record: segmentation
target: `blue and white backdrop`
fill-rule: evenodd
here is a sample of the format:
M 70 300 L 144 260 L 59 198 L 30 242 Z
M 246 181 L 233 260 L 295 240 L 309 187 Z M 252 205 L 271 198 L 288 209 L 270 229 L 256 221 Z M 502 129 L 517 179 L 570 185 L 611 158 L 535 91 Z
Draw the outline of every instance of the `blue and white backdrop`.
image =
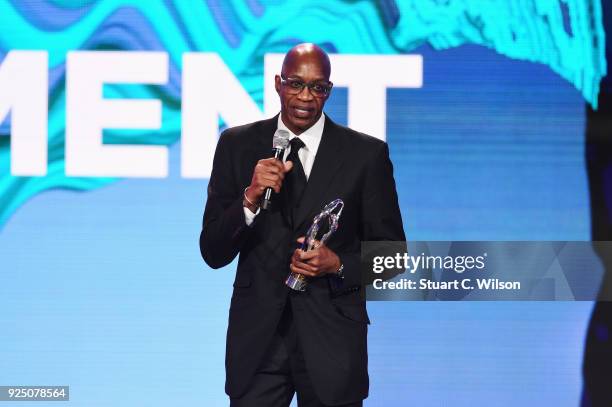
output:
M 601 0 L 405 1 L 149 0 L 0 0 L 0 385 L 68 385 L 73 406 L 226 406 L 223 389 L 225 333 L 234 264 L 214 272 L 201 261 L 197 244 L 212 156 L 220 129 L 274 115 L 280 108 L 271 83 L 285 51 L 298 42 L 316 42 L 332 54 L 334 90 L 325 110 L 334 120 L 386 140 L 390 147 L 406 234 L 412 240 L 590 240 L 591 227 L 584 145 L 586 107 L 597 108 L 600 79 L 607 74 Z M 507 406 L 574 406 L 580 401 L 582 349 L 592 303 L 545 303 L 380 302 L 369 304 L 371 396 L 365 405 L 378 406 L 498 405 Z

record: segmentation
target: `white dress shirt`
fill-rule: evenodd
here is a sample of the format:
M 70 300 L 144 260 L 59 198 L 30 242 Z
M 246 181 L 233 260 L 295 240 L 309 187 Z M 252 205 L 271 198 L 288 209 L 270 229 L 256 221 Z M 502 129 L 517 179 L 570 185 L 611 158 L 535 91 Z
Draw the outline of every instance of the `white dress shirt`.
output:
M 311 172 L 322 136 L 325 120 L 325 114 L 321 114 L 321 116 L 315 124 L 299 135 L 299 138 L 304 142 L 305 146 L 298 151 L 298 155 L 304 171 L 307 181 Z M 248 208 L 244 207 L 244 211 L 246 224 L 250 226 L 260 211 L 259 207 L 256 213 L 251 212 Z M 282 129 L 288 131 L 290 135 L 289 141 L 298 136 L 288 129 L 279 115 L 278 118 L 278 129 Z M 290 147 L 285 150 L 283 161 L 285 160 L 290 153 Z

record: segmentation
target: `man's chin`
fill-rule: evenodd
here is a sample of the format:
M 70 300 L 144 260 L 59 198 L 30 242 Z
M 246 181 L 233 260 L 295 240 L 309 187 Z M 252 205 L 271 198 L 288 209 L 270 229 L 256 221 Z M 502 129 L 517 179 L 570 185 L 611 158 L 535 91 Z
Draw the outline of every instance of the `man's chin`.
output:
M 302 131 L 304 131 L 311 127 L 315 122 L 315 121 L 312 117 L 307 118 L 303 118 L 291 117 L 290 121 L 293 127 Z

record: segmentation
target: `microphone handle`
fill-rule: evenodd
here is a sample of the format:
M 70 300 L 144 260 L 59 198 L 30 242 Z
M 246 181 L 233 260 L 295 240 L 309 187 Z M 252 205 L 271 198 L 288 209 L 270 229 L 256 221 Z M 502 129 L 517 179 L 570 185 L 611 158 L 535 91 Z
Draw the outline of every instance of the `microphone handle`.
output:
M 271 201 L 273 189 L 271 187 L 267 187 L 264 192 L 264 196 L 261 208 L 264 210 L 266 210 L 270 209 L 271 205 Z M 284 152 L 284 149 L 278 148 L 274 148 L 276 149 L 273 149 L 274 158 L 280 160 L 282 160 Z

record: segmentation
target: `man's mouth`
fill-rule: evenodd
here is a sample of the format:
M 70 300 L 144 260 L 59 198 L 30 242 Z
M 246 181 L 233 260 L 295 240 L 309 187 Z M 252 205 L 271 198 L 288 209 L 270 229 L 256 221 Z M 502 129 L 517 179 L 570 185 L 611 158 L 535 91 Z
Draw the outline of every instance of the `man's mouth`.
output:
M 293 115 L 299 118 L 306 118 L 311 116 L 314 110 L 313 108 L 309 108 L 303 107 L 294 106 L 292 107 L 293 113 Z

